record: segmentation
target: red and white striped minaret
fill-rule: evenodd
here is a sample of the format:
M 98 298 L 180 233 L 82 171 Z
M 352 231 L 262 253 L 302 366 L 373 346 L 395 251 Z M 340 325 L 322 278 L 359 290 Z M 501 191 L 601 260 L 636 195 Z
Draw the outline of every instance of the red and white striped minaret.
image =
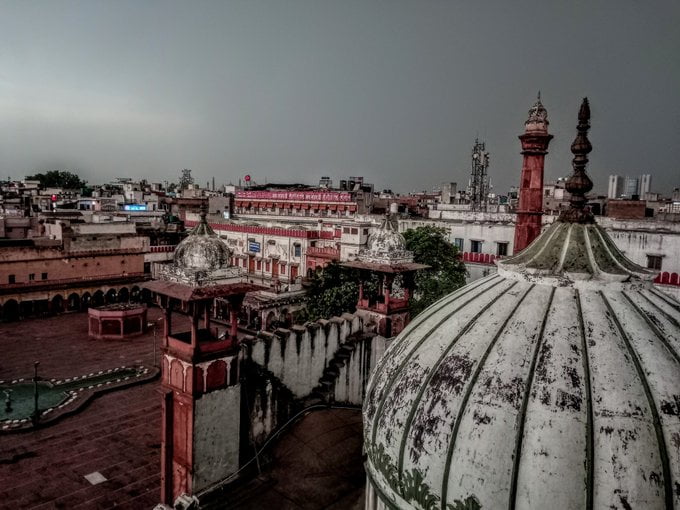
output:
M 543 209 L 542 203 L 543 197 L 543 187 L 544 161 L 549 143 L 553 136 L 548 133 L 547 128 L 549 123 L 547 119 L 547 112 L 541 101 L 539 92 L 537 101 L 529 111 L 529 117 L 525 124 L 525 133 L 519 136 L 522 146 L 523 163 L 520 186 L 519 203 L 514 241 L 514 253 L 517 254 L 534 241 L 541 233 Z

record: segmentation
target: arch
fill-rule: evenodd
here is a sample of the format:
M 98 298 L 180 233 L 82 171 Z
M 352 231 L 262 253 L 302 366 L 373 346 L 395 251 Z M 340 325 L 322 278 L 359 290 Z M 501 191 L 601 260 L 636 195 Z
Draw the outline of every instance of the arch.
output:
M 117 302 L 117 293 L 115 289 L 111 288 L 106 292 L 105 296 L 105 300 L 106 304 L 112 304 Z
M 47 299 L 34 300 L 34 314 L 37 316 L 42 316 L 46 315 L 49 311 L 49 300 Z
M 2 317 L 4 321 L 9 322 L 15 321 L 19 319 L 19 305 L 17 301 L 13 299 L 9 299 L 4 305 L 2 310 L 3 314 Z
M 98 290 L 92 295 L 91 302 L 90 306 L 95 307 L 102 306 L 106 303 L 105 302 L 104 294 L 102 290 Z
M 118 302 L 125 303 L 123 302 L 128 302 L 130 299 L 130 294 L 127 288 L 128 287 L 122 287 L 118 292 Z
M 27 317 L 32 315 L 33 313 L 34 305 L 33 301 L 29 300 L 25 301 L 22 301 L 19 305 L 19 313 L 20 317 Z
M 144 303 L 149 303 L 151 302 L 152 294 L 150 290 L 146 288 L 141 289 L 141 301 Z
M 138 286 L 134 286 L 131 288 L 130 295 L 130 301 L 134 302 L 138 302 L 140 298 L 140 289 Z
M 280 316 L 280 321 L 281 325 L 285 328 L 289 328 L 292 324 L 292 315 L 287 308 L 283 308 L 281 311 Z
M 90 293 L 89 292 L 85 292 L 82 297 L 80 305 L 82 310 L 86 310 L 91 306 L 92 302 L 92 297 Z
M 80 297 L 77 293 L 73 293 L 68 296 L 67 305 L 67 310 L 70 311 L 77 311 L 80 309 L 81 301 Z
M 52 298 L 51 303 L 51 312 L 54 313 L 60 313 L 64 311 L 64 300 L 63 298 L 59 293 Z
M 270 311 L 266 316 L 265 326 L 264 330 L 269 330 L 273 325 L 276 321 L 276 316 L 275 311 Z
M 672 272 L 670 278 L 670 284 L 673 285 L 678 286 L 680 283 L 680 279 L 678 273 L 674 272 Z

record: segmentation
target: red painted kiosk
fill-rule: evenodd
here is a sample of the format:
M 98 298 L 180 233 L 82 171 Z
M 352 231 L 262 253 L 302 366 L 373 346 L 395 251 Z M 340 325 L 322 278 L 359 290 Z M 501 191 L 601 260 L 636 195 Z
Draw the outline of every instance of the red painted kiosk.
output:
M 147 307 L 143 304 L 121 303 L 88 309 L 89 336 L 96 339 L 126 339 L 140 335 L 145 332 L 147 312 Z

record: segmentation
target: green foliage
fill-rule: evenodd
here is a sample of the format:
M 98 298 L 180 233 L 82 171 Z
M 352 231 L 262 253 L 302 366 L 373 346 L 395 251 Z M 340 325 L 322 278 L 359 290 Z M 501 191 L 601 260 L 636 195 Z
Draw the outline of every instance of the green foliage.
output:
M 417 272 L 415 280 L 415 291 L 410 304 L 412 317 L 414 317 L 430 305 L 446 295 L 465 285 L 466 269 L 457 249 L 447 238 L 447 231 L 442 228 L 429 226 L 408 230 L 403 234 L 406 241 L 406 248 L 414 253 L 414 262 L 430 265 L 431 269 Z
M 50 188 L 79 189 L 86 187 L 87 182 L 80 179 L 78 175 L 68 171 L 52 170 L 44 173 L 39 173 L 26 177 L 27 180 L 39 180 L 41 188 Z
M 422 508 L 426 510 L 434 510 L 440 500 L 439 496 L 432 494 L 430 488 L 425 482 L 422 473 L 416 469 L 404 472 L 401 485 L 401 494 L 403 498 L 410 502 L 416 502 Z
M 305 320 L 312 321 L 321 318 L 327 318 L 340 315 L 345 312 L 355 312 L 359 291 L 359 276 L 357 271 L 343 266 L 334 261 L 313 275 L 306 299 L 306 314 L 301 314 L 298 320 Z
M 373 466 L 381 472 L 390 487 L 408 502 L 417 503 L 417 507 L 427 510 L 432 510 L 439 508 L 441 499 L 439 495 L 433 493 L 421 472 L 417 469 L 401 472 L 401 478 L 397 468 L 381 443 L 375 446 L 367 441 L 365 445 L 367 455 L 370 459 Z M 475 495 L 470 495 L 463 500 L 457 499 L 445 505 L 447 510 L 481 510 L 481 506 Z
M 482 508 L 478 500 L 473 496 L 469 496 L 464 500 L 456 499 L 453 504 L 447 503 L 447 510 L 479 510 Z

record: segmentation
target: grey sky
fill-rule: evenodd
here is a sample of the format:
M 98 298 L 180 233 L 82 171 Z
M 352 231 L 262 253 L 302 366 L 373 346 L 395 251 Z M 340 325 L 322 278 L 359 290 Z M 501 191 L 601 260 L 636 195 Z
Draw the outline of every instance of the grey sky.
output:
M 520 180 L 519 133 L 540 88 L 554 138 L 546 164 L 547 180 L 568 174 L 578 106 L 584 95 L 591 99 L 593 151 L 589 168 L 599 190 L 606 190 L 606 175 L 653 173 L 653 189 L 664 192 L 680 184 L 680 1 L 516 1 L 224 0 L 219 2 L 0 0 L 0 176 L 18 177 L 46 168 L 76 168 L 90 182 L 102 182 L 117 176 L 147 177 L 154 180 L 176 179 L 182 167 L 192 168 L 197 181 L 234 182 L 246 172 L 258 180 L 315 182 L 320 176 L 364 175 L 378 187 L 404 191 L 428 189 L 442 181 L 468 182 L 471 146 L 478 134 L 491 153 L 490 173 L 496 190 L 503 192 Z

